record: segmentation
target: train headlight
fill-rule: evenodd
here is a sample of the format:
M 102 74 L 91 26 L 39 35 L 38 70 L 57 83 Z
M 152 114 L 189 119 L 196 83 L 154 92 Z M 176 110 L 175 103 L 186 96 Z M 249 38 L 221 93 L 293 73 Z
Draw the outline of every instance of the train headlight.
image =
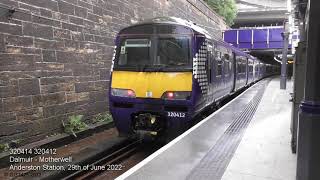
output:
M 111 95 L 116 96 L 122 97 L 126 97 L 135 98 L 136 96 L 134 91 L 129 89 L 122 89 L 112 88 L 111 91 Z
M 191 92 L 187 91 L 169 91 L 165 92 L 162 96 L 162 99 L 169 100 L 189 100 L 191 95 Z

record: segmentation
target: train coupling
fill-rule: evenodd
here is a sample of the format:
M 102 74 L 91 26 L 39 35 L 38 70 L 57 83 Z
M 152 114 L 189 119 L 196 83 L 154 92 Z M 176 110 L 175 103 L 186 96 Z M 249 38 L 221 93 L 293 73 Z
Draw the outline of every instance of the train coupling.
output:
M 165 125 L 164 120 L 160 117 L 162 116 L 152 114 L 150 113 L 141 113 L 136 115 L 135 115 L 133 119 L 133 130 L 138 134 L 142 134 L 147 135 L 156 136 L 163 130 Z

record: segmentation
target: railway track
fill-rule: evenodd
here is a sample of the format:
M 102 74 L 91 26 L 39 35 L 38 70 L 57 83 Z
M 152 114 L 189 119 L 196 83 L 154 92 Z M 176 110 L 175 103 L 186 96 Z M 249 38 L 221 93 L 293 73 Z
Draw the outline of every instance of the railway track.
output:
M 88 165 L 88 170 L 81 169 L 61 179 L 67 180 L 71 180 L 78 179 L 76 180 L 87 179 L 91 179 L 96 177 L 103 173 L 104 174 L 108 173 L 108 168 L 112 167 L 115 168 L 120 168 L 118 167 L 114 167 L 120 165 L 122 161 L 128 158 L 138 152 L 141 148 L 141 140 L 136 140 L 126 143 L 121 146 L 121 148 L 117 149 L 106 156 L 96 160 L 96 161 Z M 112 173 L 112 171 L 109 172 Z

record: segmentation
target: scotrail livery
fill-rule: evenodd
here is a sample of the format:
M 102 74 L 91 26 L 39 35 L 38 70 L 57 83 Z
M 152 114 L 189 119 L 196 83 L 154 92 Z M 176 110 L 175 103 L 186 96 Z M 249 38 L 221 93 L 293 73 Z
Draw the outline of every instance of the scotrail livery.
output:
M 115 52 L 112 66 L 109 96 L 110 104 L 110 110 L 117 128 L 121 135 L 131 136 L 139 134 L 155 137 L 174 137 L 182 132 L 192 125 L 195 118 L 199 113 L 210 106 L 214 106 L 220 101 L 235 92 L 266 76 L 276 72 L 277 67 L 265 64 L 253 57 L 229 45 L 210 36 L 208 32 L 191 22 L 173 17 L 163 17 L 151 19 L 123 29 L 117 34 Z

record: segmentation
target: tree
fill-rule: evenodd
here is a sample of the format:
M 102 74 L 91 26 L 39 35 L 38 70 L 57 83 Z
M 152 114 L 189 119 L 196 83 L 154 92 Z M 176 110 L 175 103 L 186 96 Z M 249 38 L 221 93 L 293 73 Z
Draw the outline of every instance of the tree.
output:
M 235 19 L 237 14 L 237 10 L 235 0 L 204 0 L 208 5 L 220 15 L 225 18 L 226 23 L 231 26 L 232 25 L 234 24 L 234 19 Z

